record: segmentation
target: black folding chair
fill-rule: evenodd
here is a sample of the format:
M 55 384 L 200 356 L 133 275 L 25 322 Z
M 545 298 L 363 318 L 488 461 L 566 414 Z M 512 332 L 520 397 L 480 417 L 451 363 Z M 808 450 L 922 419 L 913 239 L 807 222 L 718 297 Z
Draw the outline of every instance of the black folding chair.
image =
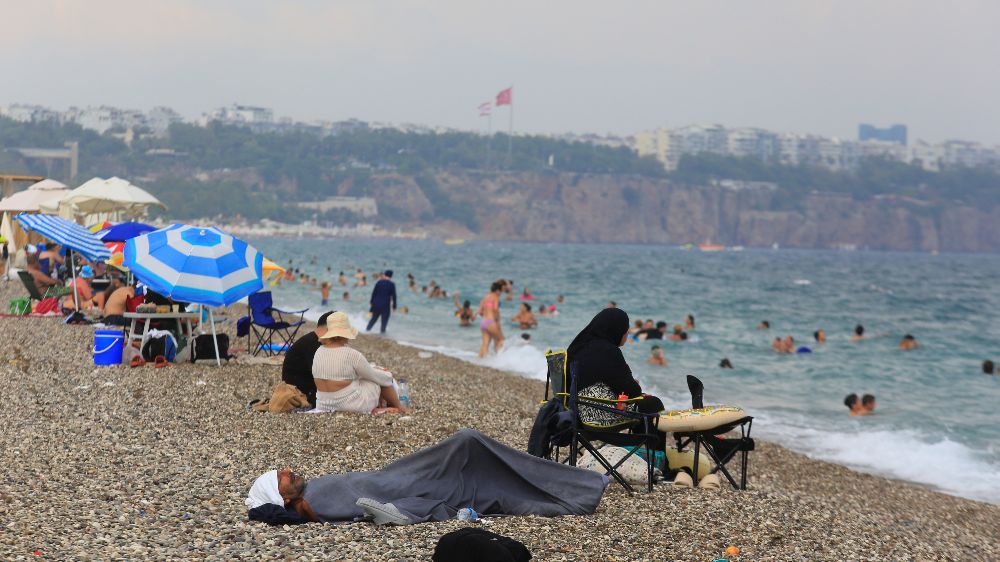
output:
M 639 451 L 644 448 L 647 471 L 647 491 L 651 493 L 654 481 L 655 452 L 659 445 L 660 438 L 656 428 L 658 414 L 649 414 L 618 409 L 618 405 L 634 403 L 642 398 L 619 401 L 578 395 L 575 364 L 567 366 L 567 351 L 550 352 L 546 354 L 548 372 L 545 397 L 548 401 L 550 387 L 553 397 L 562 398 L 562 407 L 570 413 L 570 437 L 556 436 L 563 443 L 568 442 L 569 453 L 566 458 L 560 461 L 561 443 L 555 443 L 551 450 L 549 459 L 576 466 L 581 447 L 590 453 L 605 470 L 605 474 L 612 478 L 630 492 L 634 492 L 634 487 L 617 471 L 622 464 L 634 455 L 640 455 Z M 607 424 L 597 424 L 585 422 L 580 418 L 580 406 L 592 408 L 609 413 L 614 421 Z M 625 448 L 628 452 L 613 465 L 593 443 L 597 441 Z
M 293 311 L 287 311 L 274 308 L 271 291 L 261 291 L 248 296 L 249 312 L 248 348 L 254 356 L 264 350 L 266 357 L 280 353 L 294 342 L 299 328 L 305 323 L 304 314 L 308 309 Z M 276 333 L 288 344 L 282 349 L 277 349 L 273 340 Z M 250 345 L 250 337 L 256 338 L 256 344 Z M 289 315 L 287 321 L 285 315 Z
M 693 467 L 698 467 L 700 450 L 703 448 L 714 464 L 711 472 L 721 472 L 735 489 L 746 490 L 749 453 L 755 449 L 755 442 L 750 436 L 753 420 L 753 416 L 748 416 L 705 430 L 674 433 L 678 451 L 693 443 L 694 451 Z M 692 408 L 698 409 L 704 408 L 703 399 L 704 384 L 696 377 L 688 374 L 687 381 L 692 397 Z M 738 483 L 725 465 L 738 456 L 740 457 L 740 478 Z M 731 436 L 724 438 L 722 436 L 739 428 L 740 437 Z M 698 483 L 698 471 L 694 468 L 692 476 L 695 487 Z

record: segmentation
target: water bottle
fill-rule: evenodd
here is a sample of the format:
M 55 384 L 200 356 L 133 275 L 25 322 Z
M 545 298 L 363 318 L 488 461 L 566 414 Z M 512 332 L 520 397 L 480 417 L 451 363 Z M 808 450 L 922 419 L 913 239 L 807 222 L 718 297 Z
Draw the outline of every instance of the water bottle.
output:
M 398 390 L 399 400 L 402 406 L 407 408 L 411 407 L 410 388 L 408 382 L 404 379 L 400 379 L 398 382 Z
M 474 509 L 470 507 L 466 507 L 458 511 L 457 519 L 463 521 L 476 521 L 479 519 L 479 515 L 477 513 Z

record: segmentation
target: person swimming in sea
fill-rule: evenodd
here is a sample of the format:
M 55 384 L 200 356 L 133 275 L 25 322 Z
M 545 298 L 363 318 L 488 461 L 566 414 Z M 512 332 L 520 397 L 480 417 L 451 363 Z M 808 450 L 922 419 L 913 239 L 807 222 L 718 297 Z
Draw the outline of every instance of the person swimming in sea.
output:
M 991 375 L 995 373 L 995 365 L 993 361 L 988 359 L 983 361 L 982 366 L 982 373 Z
M 919 346 L 918 342 L 912 334 L 905 334 L 898 346 L 900 350 L 913 350 L 918 348 Z
M 864 334 L 865 330 L 862 325 L 858 324 L 854 330 L 854 335 L 852 335 L 850 341 L 854 342 L 858 342 L 864 340 L 865 338 Z
M 692 314 L 688 314 L 685 319 L 684 330 L 686 331 L 695 330 L 695 318 Z
M 526 302 L 522 302 L 519 307 L 519 311 L 510 319 L 522 329 L 528 329 L 536 327 L 539 324 L 532 311 L 531 305 Z M 544 311 L 544 306 L 540 308 Z
M 819 329 L 814 332 L 814 340 L 818 343 L 822 344 L 826 342 L 826 337 L 825 330 Z
M 770 325 L 769 321 L 765 320 L 762 320 L 758 325 L 756 329 L 759 330 L 766 330 L 770 329 Z
M 460 327 L 466 327 L 471 326 L 476 315 L 476 311 L 471 308 L 471 301 L 467 300 L 460 304 L 459 303 L 459 293 L 455 293 L 453 296 L 453 300 L 456 309 L 454 315 L 459 321 Z
M 732 369 L 734 368 L 732 364 L 728 358 L 724 358 L 720 361 L 719 368 L 724 369 Z
M 653 345 L 651 349 L 651 354 L 647 361 L 648 364 L 658 366 L 667 367 L 667 361 L 664 353 L 661 347 L 657 345 Z

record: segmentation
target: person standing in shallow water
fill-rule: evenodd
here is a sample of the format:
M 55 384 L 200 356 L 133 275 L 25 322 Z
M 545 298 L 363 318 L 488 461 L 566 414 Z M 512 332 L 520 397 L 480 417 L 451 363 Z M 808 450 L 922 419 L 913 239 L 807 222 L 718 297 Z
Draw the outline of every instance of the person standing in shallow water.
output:
M 500 320 L 500 298 L 506 284 L 505 280 L 498 280 L 491 285 L 489 293 L 481 300 L 478 311 L 480 318 L 480 325 L 482 341 L 479 353 L 479 358 L 484 358 L 488 352 L 491 341 L 494 347 L 494 352 L 498 353 L 504 344 L 504 337 Z
M 381 319 L 380 333 L 384 334 L 386 330 L 391 310 L 395 310 L 397 306 L 397 299 L 395 286 L 391 279 L 393 274 L 392 270 L 386 270 L 383 278 L 374 285 L 370 301 L 372 315 L 365 331 L 371 331 L 377 320 Z

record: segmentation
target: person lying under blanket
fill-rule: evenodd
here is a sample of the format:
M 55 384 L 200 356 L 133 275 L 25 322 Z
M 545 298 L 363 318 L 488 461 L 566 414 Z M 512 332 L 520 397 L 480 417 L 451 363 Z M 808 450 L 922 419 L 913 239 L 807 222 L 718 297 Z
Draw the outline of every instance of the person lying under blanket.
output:
M 307 481 L 289 469 L 273 470 L 262 475 L 254 482 L 245 501 L 250 519 L 275 525 L 313 522 L 344 523 L 372 520 L 377 524 L 400 525 L 454 519 L 461 508 L 470 507 L 484 516 L 518 515 L 558 516 L 591 514 L 596 510 L 608 482 L 607 477 L 599 473 L 542 459 L 508 447 L 472 429 L 463 429 L 439 443 L 406 456 L 376 471 L 327 475 Z

